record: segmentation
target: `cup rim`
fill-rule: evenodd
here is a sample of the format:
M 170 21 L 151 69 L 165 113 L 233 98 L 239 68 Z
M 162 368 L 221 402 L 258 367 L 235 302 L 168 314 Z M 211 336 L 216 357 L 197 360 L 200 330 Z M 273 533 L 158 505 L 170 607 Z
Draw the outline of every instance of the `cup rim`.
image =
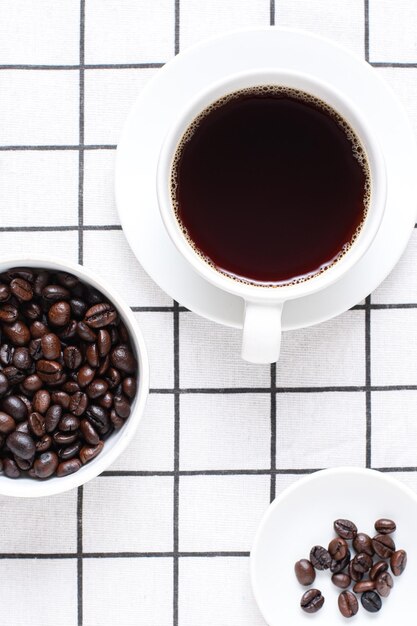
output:
M 0 494 L 7 496 L 31 498 L 55 495 L 65 492 L 82 485 L 96 477 L 108 468 L 120 455 L 126 448 L 133 438 L 143 416 L 149 390 L 149 362 L 145 340 L 132 311 L 115 289 L 107 284 L 99 275 L 79 264 L 65 261 L 45 255 L 27 256 L 23 255 L 18 257 L 14 256 L 0 258 L 0 272 L 13 267 L 36 267 L 71 272 L 85 282 L 100 290 L 116 307 L 128 329 L 133 347 L 138 361 L 138 386 L 136 396 L 131 406 L 131 413 L 124 426 L 107 440 L 101 453 L 94 459 L 81 467 L 76 473 L 61 477 L 53 476 L 44 480 L 38 480 L 27 478 L 12 479 L 4 475 L 0 475 Z M 112 441 L 113 437 L 118 437 L 117 441 L 106 448 L 106 444 Z
M 310 74 L 292 71 L 282 68 L 259 69 L 232 74 L 205 87 L 195 97 L 182 111 L 166 135 L 160 150 L 157 167 L 156 188 L 160 215 L 166 230 L 177 249 L 198 274 L 215 286 L 247 300 L 263 302 L 279 302 L 309 295 L 321 290 L 336 282 L 356 264 L 369 248 L 379 229 L 385 208 L 387 182 L 384 158 L 371 122 L 366 120 L 350 99 L 332 86 Z M 303 282 L 278 286 L 246 283 L 232 278 L 215 269 L 202 259 L 185 238 L 172 208 L 169 175 L 176 150 L 185 131 L 194 118 L 209 105 L 225 94 L 247 87 L 271 83 L 301 90 L 316 96 L 327 103 L 348 121 L 365 147 L 371 172 L 371 199 L 369 211 L 364 224 L 356 240 L 345 256 L 323 272 Z M 323 90 L 327 96 L 322 95 Z

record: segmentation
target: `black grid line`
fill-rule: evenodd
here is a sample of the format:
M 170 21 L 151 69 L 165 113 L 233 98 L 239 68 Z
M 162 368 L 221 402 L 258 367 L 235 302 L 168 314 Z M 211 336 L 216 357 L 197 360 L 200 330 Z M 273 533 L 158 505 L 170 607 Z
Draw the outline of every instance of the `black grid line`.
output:
M 47 226 L 12 226 L 0 227 L 0 232 L 61 232 L 80 231 L 80 224 L 77 225 Z M 118 231 L 122 230 L 121 225 L 86 225 L 82 224 L 82 230 L 95 231 Z M 80 212 L 80 205 L 78 209 Z M 82 191 L 82 189 L 78 192 Z
M 374 62 L 370 61 L 370 64 L 375 68 L 399 68 L 397 69 L 406 68 L 404 69 L 411 68 L 417 68 L 417 63 L 405 62 Z
M 174 552 L 83 552 L 83 559 L 93 559 L 110 558 L 114 559 L 139 558 L 173 558 Z M 0 553 L 0 560 L 14 560 L 18 559 L 35 560 L 47 559 L 48 560 L 59 560 L 78 559 L 78 553 Z M 175 553 L 176 558 L 246 558 L 250 556 L 250 551 L 219 551 L 197 552 L 179 552 Z
M 403 385 L 388 385 L 352 386 L 305 387 L 278 387 L 273 391 L 277 394 L 310 393 L 328 393 L 349 392 L 354 393 L 367 391 L 368 389 L 372 392 L 411 391 L 417 391 L 417 384 L 405 384 Z M 185 388 L 176 390 L 169 388 L 151 388 L 149 393 L 156 394 L 171 394 L 175 393 L 184 394 L 243 394 L 247 393 L 260 394 L 267 394 L 271 393 L 271 387 L 250 387 L 220 388 Z
M 9 70 L 49 71 L 47 70 L 58 71 L 68 71 L 72 70 L 76 71 L 85 70 L 102 70 L 133 69 L 157 69 L 163 67 L 165 63 L 163 62 L 122 63 L 92 64 L 85 64 L 80 62 L 80 64 L 42 64 L 6 64 L 0 65 L 0 70 L 6 71 Z
M 179 506 L 180 466 L 180 398 L 179 389 L 180 385 L 179 356 L 179 318 L 178 303 L 174 302 L 173 321 L 174 347 L 174 448 L 174 471 L 173 494 L 173 626 L 178 626 L 178 600 L 179 578 L 179 564 L 178 560 L 179 544 Z
M 152 471 L 142 470 L 112 470 L 106 471 L 100 474 L 100 478 L 108 478 L 121 476 L 146 477 L 171 477 L 176 475 L 181 476 L 223 476 L 254 475 L 268 475 L 272 474 L 277 475 L 302 475 L 316 472 L 319 468 L 287 469 L 280 469 L 274 468 L 272 471 L 271 468 L 257 469 L 234 469 L 226 470 L 222 469 L 200 470 L 156 470 Z
M 365 368 L 366 390 L 366 467 L 371 467 L 371 449 L 372 425 L 371 402 L 371 395 L 372 391 L 371 384 L 371 312 L 370 308 L 371 296 L 366 297 L 365 324 Z
M 80 486 L 77 491 L 77 618 L 78 626 L 82 626 L 83 618 L 83 486 Z
M 270 471 L 271 475 L 270 486 L 270 502 L 274 501 L 276 494 L 276 480 L 275 476 L 276 466 L 276 447 L 277 427 L 276 404 L 276 362 L 270 365 L 271 389 L 270 391 L 271 395 L 271 402 L 270 413 L 271 429 L 270 452 Z
M 275 0 L 270 0 L 270 25 L 273 26 L 275 25 Z
M 364 53 L 365 59 L 368 63 L 369 61 L 369 0 L 364 0 Z
M 84 150 L 116 150 L 117 146 L 116 144 L 91 144 L 87 145 L 73 144 L 55 144 L 51 145 L 46 144 L 42 145 L 0 145 L 0 151 L 80 151 L 81 147 Z

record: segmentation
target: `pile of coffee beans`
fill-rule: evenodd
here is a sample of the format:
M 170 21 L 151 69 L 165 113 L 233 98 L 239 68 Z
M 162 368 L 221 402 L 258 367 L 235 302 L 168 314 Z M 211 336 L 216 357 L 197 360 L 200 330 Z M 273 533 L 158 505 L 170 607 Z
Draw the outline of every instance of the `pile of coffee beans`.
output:
M 42 479 L 55 475 L 61 477 L 75 472 L 101 452 L 105 441 L 115 429 L 119 429 L 129 416 L 137 385 L 137 366 L 127 329 L 121 321 L 115 306 L 97 290 L 69 273 L 21 267 L 0 274 L 0 471 L 10 478 L 25 476 Z
M 321 546 L 314 546 L 310 552 L 310 558 L 297 561 L 294 568 L 298 582 L 304 586 L 311 586 L 316 578 L 316 571 L 331 570 L 333 584 L 343 590 L 338 597 L 339 610 L 344 617 L 349 618 L 357 614 L 359 607 L 358 599 L 355 594 L 360 594 L 361 603 L 364 609 L 372 613 L 378 612 L 382 606 L 382 599 L 389 595 L 394 584 L 389 568 L 394 576 L 401 576 L 407 564 L 407 553 L 401 549 L 397 550 L 391 535 L 396 529 L 396 523 L 389 519 L 378 519 L 374 526 L 377 533 L 373 538 L 359 531 L 352 521 L 338 518 L 333 524 L 337 537 L 331 540 L 327 549 Z M 325 599 L 319 589 L 309 589 L 301 598 L 300 606 L 306 613 L 315 613 L 322 608 Z M 352 557 L 351 548 L 356 552 Z M 353 592 L 348 589 L 353 585 Z M 352 542 L 350 547 L 348 541 Z

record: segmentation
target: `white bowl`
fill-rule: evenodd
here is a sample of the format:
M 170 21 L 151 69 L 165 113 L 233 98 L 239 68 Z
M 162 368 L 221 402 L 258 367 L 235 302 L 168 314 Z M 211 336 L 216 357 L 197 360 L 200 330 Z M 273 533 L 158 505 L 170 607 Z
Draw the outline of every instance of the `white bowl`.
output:
M 415 582 L 417 578 L 417 545 L 415 531 L 417 523 L 417 495 L 397 480 L 376 471 L 357 468 L 337 468 L 317 472 L 302 479 L 287 489 L 271 504 L 262 520 L 256 535 L 251 554 L 251 578 L 254 595 L 262 614 L 269 626 L 303 626 L 314 623 L 321 626 L 335 626 L 348 623 L 339 611 L 337 601 L 340 590 L 333 585 L 329 571 L 318 572 L 312 587 L 321 590 L 325 598 L 324 606 L 315 614 L 307 614 L 300 609 L 300 598 L 308 588 L 299 584 L 294 573 L 294 563 L 302 558 L 309 558 L 311 546 L 322 545 L 327 548 L 330 539 L 334 537 L 333 521 L 338 518 L 349 518 L 357 525 L 359 530 L 372 536 L 376 533 L 373 522 L 384 517 L 397 521 L 397 531 L 392 535 L 397 547 L 405 549 L 408 555 L 408 565 L 401 577 L 394 577 L 394 586 L 388 598 L 382 598 L 382 608 L 378 613 L 372 614 L 364 610 L 359 599 L 359 611 L 351 621 L 358 626 L 363 626 L 370 623 L 380 626 L 410 626 L 415 623 L 414 608 Z
M 0 261 L 0 273 L 10 268 L 22 266 L 36 268 L 44 268 L 72 273 L 86 283 L 91 285 L 103 293 L 116 307 L 129 332 L 133 349 L 138 362 L 138 384 L 137 393 L 131 407 L 131 414 L 122 428 L 111 435 L 105 442 L 103 450 L 95 459 L 83 466 L 76 473 L 63 477 L 53 477 L 43 480 L 24 478 L 11 479 L 2 474 L 0 478 L 0 494 L 18 497 L 32 497 L 47 496 L 64 492 L 81 485 L 94 478 L 108 468 L 125 449 L 133 438 L 143 414 L 149 389 L 149 366 L 146 347 L 143 337 L 131 310 L 118 293 L 106 284 L 105 280 L 78 264 L 72 264 L 47 257 L 37 256 L 36 258 L 30 257 L 8 258 Z

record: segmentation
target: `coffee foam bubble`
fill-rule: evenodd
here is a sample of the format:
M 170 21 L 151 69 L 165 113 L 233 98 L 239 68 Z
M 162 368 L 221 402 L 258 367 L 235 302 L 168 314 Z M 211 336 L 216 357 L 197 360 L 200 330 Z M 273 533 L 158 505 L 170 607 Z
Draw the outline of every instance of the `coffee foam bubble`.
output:
M 348 122 L 334 109 L 328 104 L 316 96 L 300 90 L 284 86 L 270 85 L 262 85 L 242 89 L 226 94 L 205 108 L 188 126 L 178 144 L 172 162 L 170 174 L 170 184 L 171 200 L 178 226 L 195 253 L 207 264 L 216 271 L 240 283 L 260 287 L 283 287 L 303 283 L 321 274 L 339 262 L 350 250 L 361 232 L 367 216 L 371 200 L 371 176 L 369 164 L 365 149 L 360 140 Z M 268 281 L 259 282 L 238 276 L 229 271 L 219 267 L 197 247 L 188 232 L 187 228 L 183 225 L 179 216 L 179 205 L 177 197 L 178 181 L 178 168 L 184 147 L 192 138 L 203 119 L 207 117 L 211 112 L 238 98 L 243 95 L 280 96 L 287 96 L 293 99 L 312 104 L 326 113 L 342 128 L 352 147 L 352 154 L 360 165 L 365 175 L 364 192 L 364 205 L 363 218 L 349 241 L 345 243 L 339 253 L 327 263 L 308 273 L 290 280 L 276 282 Z

